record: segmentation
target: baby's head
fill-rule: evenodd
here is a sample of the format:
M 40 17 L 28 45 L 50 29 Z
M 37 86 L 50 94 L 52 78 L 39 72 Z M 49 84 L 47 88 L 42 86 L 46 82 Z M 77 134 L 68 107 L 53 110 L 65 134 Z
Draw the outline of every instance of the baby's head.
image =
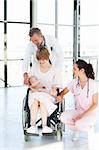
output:
M 29 80 L 31 84 L 37 81 L 37 78 L 35 76 L 31 76 Z

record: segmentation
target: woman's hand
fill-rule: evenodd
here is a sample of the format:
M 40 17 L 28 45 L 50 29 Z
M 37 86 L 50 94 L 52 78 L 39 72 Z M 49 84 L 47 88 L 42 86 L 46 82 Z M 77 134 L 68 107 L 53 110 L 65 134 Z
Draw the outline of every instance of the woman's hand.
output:
M 56 97 L 56 103 L 58 103 L 62 101 L 63 97 L 60 95 Z
M 78 116 L 71 118 L 75 121 L 79 120 L 83 118 L 84 114 L 83 113 L 78 115 L 76 115 Z

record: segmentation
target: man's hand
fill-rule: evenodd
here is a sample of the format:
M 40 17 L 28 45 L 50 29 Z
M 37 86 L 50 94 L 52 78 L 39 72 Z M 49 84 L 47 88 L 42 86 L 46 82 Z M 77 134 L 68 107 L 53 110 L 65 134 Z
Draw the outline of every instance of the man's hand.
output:
M 29 85 L 29 77 L 28 73 L 24 73 L 24 83 L 25 85 Z

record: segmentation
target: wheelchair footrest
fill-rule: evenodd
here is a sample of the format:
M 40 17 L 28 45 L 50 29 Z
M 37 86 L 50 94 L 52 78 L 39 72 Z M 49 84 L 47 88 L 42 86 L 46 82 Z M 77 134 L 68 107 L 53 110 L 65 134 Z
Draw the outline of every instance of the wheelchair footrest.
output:
M 30 136 L 39 136 L 39 133 L 27 133 L 26 131 L 25 135 Z
M 43 136 L 55 136 L 55 132 L 54 131 L 51 133 L 42 133 Z

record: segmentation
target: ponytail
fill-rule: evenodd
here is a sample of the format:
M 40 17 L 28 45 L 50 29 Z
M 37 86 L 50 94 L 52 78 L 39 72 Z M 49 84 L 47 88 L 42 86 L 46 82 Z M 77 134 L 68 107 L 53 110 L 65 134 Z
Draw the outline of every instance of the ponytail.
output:
M 88 63 L 90 64 L 87 64 L 87 69 L 85 71 L 87 77 L 93 79 L 94 81 L 95 77 L 95 74 L 93 70 L 92 64 Z
M 77 59 L 79 60 L 75 62 L 77 65 L 80 71 L 82 68 L 85 70 L 85 75 L 86 73 L 87 78 L 90 78 L 94 80 L 95 78 L 95 76 L 92 65 L 89 63 L 89 64 L 83 60 Z

